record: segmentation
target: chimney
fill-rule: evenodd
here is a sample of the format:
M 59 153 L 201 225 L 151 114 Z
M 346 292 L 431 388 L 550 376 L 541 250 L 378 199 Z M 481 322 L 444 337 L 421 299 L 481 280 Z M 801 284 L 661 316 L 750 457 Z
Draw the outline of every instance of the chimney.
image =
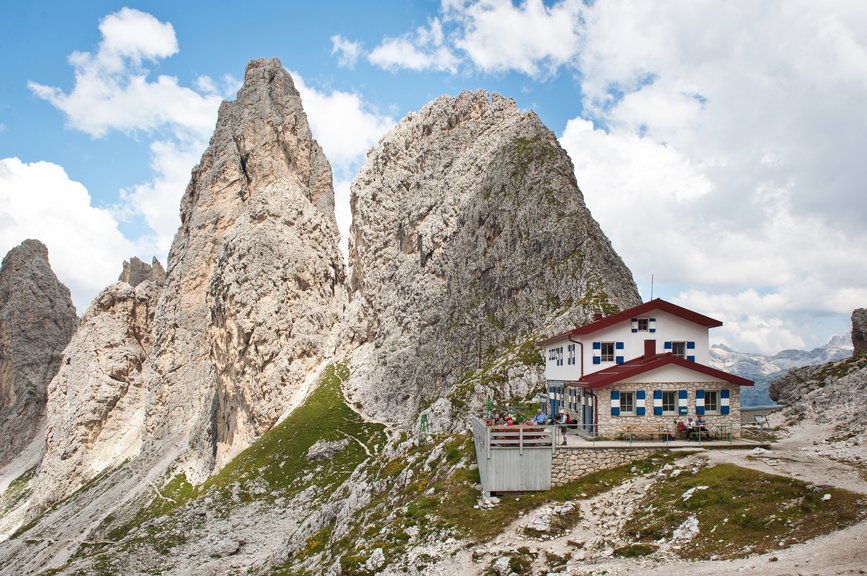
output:
M 601 312 L 595 312 L 593 316 L 593 320 L 594 322 L 599 321 L 603 319 L 603 313 Z
M 644 340 L 644 358 L 649 360 L 656 355 L 656 341 L 651 339 L 652 340 Z

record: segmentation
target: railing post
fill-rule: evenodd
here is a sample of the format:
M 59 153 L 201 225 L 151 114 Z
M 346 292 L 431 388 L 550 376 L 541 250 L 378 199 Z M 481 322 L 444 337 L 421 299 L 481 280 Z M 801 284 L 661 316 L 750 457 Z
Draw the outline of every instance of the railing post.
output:
M 485 424 L 485 446 L 486 460 L 490 460 L 491 457 L 490 452 L 490 427 Z
M 523 428 L 519 426 L 519 455 L 523 455 Z

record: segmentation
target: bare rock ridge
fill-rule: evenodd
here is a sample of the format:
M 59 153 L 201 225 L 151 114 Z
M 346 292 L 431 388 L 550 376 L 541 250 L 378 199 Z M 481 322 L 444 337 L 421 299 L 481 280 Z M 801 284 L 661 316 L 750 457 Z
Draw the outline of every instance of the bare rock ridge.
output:
M 123 271 L 117 280 L 129 284 L 134 287 L 145 281 L 150 280 L 161 286 L 165 283 L 165 271 L 159 261 L 154 257 L 150 266 L 136 257 L 132 257 L 129 262 L 123 261 Z
M 164 441 L 193 448 L 184 455 L 191 480 L 200 481 L 273 426 L 293 396 L 332 351 L 331 332 L 338 323 L 346 300 L 343 265 L 338 248 L 331 169 L 319 145 L 313 140 L 299 95 L 288 73 L 275 58 L 250 61 L 235 101 L 222 103 L 210 145 L 195 169 L 181 204 L 181 224 L 170 251 L 164 291 L 154 319 L 154 349 L 144 370 L 148 390 L 147 431 L 155 446 Z
M 107 468 L 137 455 L 141 448 L 146 399 L 142 369 L 150 354 L 153 342 L 153 321 L 164 277 L 160 263 L 154 258 L 152 267 L 133 257 L 129 262 L 124 262 L 121 280 L 109 286 L 96 297 L 81 320 L 80 328 L 64 351 L 60 370 L 49 385 L 45 451 L 35 483 L 34 504 L 40 508 L 63 498 Z
M 854 310 L 852 314 L 852 341 L 854 348 L 854 354 L 867 354 L 867 308 L 860 308 Z
M 856 349 L 852 357 L 834 362 L 791 369 L 784 375 L 770 383 L 769 393 L 770 399 L 785 405 L 798 405 L 801 410 L 812 403 L 823 402 L 828 406 L 832 404 L 858 405 L 840 398 L 847 399 L 856 395 L 860 395 L 867 383 L 867 376 L 862 369 L 867 362 L 863 357 L 864 351 L 860 351 L 856 339 L 863 336 L 867 323 L 867 309 L 860 308 L 852 312 L 852 339 Z M 833 390 L 826 387 L 830 383 L 834 385 Z M 851 384 L 852 388 L 847 390 Z
M 50 267 L 47 248 L 37 240 L 26 240 L 6 255 L 0 267 L 0 467 L 12 459 L 31 441 L 45 412 L 46 392 L 49 383 L 58 370 L 62 352 L 77 329 L 78 320 L 69 291 L 57 278 Z
M 359 347 L 352 354 L 351 392 L 371 413 L 391 422 L 406 423 L 414 417 L 421 403 L 441 396 L 472 369 L 515 345 L 590 318 L 593 312 L 618 310 L 641 302 L 632 276 L 588 211 L 576 182 L 572 163 L 553 135 L 533 112 L 521 112 L 512 100 L 480 91 L 436 99 L 417 113 L 409 114 L 378 143 L 352 184 L 353 221 L 349 239 L 350 279 L 353 300 L 349 320 L 350 339 Z

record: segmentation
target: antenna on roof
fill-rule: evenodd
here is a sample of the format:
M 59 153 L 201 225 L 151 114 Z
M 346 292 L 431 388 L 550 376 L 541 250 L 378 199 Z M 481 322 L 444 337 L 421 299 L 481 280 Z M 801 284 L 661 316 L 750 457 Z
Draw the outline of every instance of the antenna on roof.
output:
M 652 273 L 651 278 L 651 285 L 650 300 L 654 299 L 653 298 L 654 280 L 654 276 Z

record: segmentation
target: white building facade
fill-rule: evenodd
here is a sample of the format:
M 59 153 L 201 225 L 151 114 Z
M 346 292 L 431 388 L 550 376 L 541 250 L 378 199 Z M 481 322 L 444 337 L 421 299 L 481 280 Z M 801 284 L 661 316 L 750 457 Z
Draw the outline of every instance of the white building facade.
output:
M 709 328 L 721 326 L 721 322 L 660 299 L 656 299 L 609 317 L 598 317 L 591 323 L 551 337 L 538 344 L 543 350 L 550 415 L 567 410 L 584 432 L 591 435 L 617 436 L 630 426 L 673 426 L 676 419 L 699 416 L 737 433 L 740 427 L 739 386 L 753 384 L 748 380 L 709 367 Z

